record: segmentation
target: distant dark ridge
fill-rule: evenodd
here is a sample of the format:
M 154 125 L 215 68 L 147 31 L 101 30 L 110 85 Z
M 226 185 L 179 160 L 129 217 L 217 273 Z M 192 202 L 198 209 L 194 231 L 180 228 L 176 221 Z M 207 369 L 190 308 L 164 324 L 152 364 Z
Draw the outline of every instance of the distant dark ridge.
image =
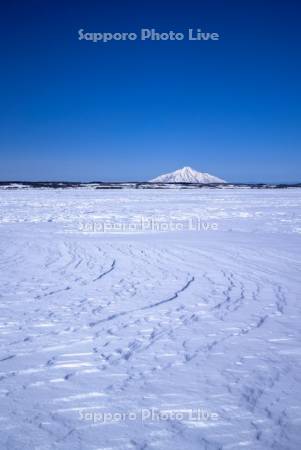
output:
M 175 188 L 186 189 L 199 189 L 203 188 L 224 189 L 238 188 L 261 189 L 272 189 L 295 188 L 301 188 L 301 183 L 294 183 L 290 184 L 282 183 L 279 184 L 275 183 L 211 183 L 207 184 L 197 183 L 173 183 L 127 182 L 70 182 L 64 181 L 60 182 L 44 181 L 0 181 L 0 188 L 5 189 L 39 188 L 63 189 L 68 188 L 76 188 L 89 187 L 95 189 L 122 189 L 126 188 L 137 189 L 171 189 Z

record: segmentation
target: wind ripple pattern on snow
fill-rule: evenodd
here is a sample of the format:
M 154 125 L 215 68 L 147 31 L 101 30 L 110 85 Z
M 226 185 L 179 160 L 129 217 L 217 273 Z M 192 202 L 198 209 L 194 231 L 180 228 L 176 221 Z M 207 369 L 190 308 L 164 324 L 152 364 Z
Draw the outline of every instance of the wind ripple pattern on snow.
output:
M 259 449 L 296 450 L 300 448 L 301 397 L 300 386 L 300 268 L 300 195 L 298 190 L 268 191 L 177 191 L 97 191 L 67 190 L 1 191 L 0 263 L 0 449 L 27 450 L 174 449 Z M 165 216 L 199 214 L 220 224 L 218 231 L 204 231 L 120 233 L 85 233 L 78 229 L 79 217 L 109 217 L 113 220 L 130 220 L 141 213 Z M 81 413 L 128 413 L 151 408 L 164 411 L 204 410 L 218 414 L 218 420 L 123 420 L 119 422 L 97 423 L 81 420 Z

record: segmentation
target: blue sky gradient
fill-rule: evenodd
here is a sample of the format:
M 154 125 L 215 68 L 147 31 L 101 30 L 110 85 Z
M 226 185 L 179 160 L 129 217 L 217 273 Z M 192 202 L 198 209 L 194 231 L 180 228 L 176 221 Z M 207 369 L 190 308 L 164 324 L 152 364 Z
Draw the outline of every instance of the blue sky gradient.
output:
M 2 25 L 0 86 L 1 90 L 0 122 L 1 180 L 54 180 L 105 181 L 146 180 L 187 165 L 234 182 L 301 182 L 300 71 L 300 5 L 298 1 L 277 2 L 219 0 L 171 2 L 111 1 L 13 1 L 1 7 Z M 182 41 L 93 43 L 78 40 L 77 30 L 139 33 L 140 28 L 155 28 L 161 32 L 172 30 L 182 32 L 199 27 L 205 31 L 221 33 L 219 42 L 198 42 Z

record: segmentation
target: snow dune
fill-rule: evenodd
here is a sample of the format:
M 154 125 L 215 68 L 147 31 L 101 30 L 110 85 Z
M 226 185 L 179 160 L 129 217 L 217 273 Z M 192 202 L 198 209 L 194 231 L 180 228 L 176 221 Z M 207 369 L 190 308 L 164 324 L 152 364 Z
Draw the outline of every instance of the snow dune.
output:
M 276 190 L 186 191 L 93 191 L 88 189 L 0 191 L 0 319 L 0 449 L 47 450 L 153 449 L 176 450 L 258 449 L 298 450 L 301 445 L 300 333 L 301 199 L 299 189 Z M 129 227 L 140 222 L 142 217 L 167 224 L 183 223 L 181 230 Z M 192 231 L 189 220 L 197 218 L 202 222 L 218 224 L 216 229 Z M 201 410 L 216 415 L 215 419 L 191 417 L 188 412 Z M 165 413 L 166 417 L 141 418 L 141 413 L 153 410 Z M 105 223 L 127 225 L 121 230 L 92 226 Z M 115 421 L 101 419 L 115 413 L 121 414 Z

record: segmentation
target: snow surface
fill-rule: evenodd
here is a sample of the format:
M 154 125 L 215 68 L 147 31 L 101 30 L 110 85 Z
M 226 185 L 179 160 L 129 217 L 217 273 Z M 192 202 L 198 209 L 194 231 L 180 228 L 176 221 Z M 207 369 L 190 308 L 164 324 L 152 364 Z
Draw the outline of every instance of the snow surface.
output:
M 11 450 L 95 450 L 153 449 L 174 450 L 260 449 L 296 450 L 301 448 L 300 336 L 301 198 L 299 189 L 281 190 L 147 190 L 28 189 L 0 191 L 0 290 L 0 318 L 0 448 Z M 169 231 L 138 226 L 142 217 L 169 226 Z M 189 228 L 189 220 L 198 217 L 209 226 L 197 231 Z M 162 415 L 142 420 L 139 414 L 152 408 Z M 189 411 L 206 411 L 206 418 L 189 417 Z M 113 422 L 108 420 L 109 414 L 123 413 L 124 420 L 117 416 Z M 173 223 L 182 224 L 183 228 L 172 231 Z M 108 225 L 125 225 L 122 230 Z
M 159 176 L 154 179 L 150 180 L 150 182 L 174 183 L 180 182 L 193 183 L 205 183 L 203 184 L 212 183 L 225 183 L 225 181 L 215 176 L 205 173 L 199 172 L 195 170 L 188 166 L 187 166 L 173 172 L 165 174 Z

